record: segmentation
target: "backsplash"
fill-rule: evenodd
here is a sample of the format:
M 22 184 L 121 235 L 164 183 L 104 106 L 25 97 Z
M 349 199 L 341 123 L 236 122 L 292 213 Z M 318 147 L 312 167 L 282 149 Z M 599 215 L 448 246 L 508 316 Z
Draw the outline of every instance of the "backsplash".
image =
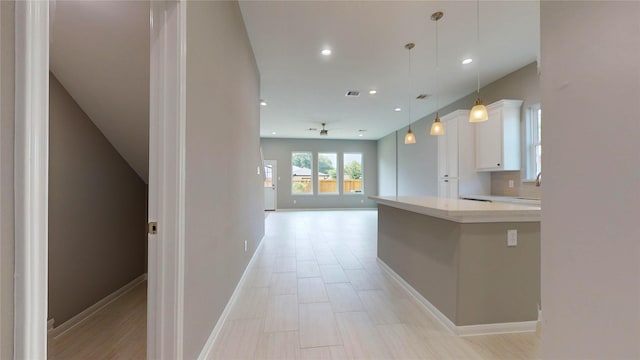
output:
M 534 182 L 521 182 L 520 175 L 520 171 L 505 171 L 501 172 L 491 172 L 491 195 L 498 196 L 515 196 L 539 199 L 541 198 L 541 187 L 536 187 Z M 513 188 L 509 188 L 509 180 L 513 181 Z

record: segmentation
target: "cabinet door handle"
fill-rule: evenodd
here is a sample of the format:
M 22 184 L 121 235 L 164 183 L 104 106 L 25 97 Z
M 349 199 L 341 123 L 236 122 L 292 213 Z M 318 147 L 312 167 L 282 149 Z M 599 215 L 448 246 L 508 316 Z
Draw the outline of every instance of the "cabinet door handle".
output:
M 444 182 L 448 182 L 448 180 L 444 180 Z
M 445 174 L 444 177 L 448 177 L 448 174 Z

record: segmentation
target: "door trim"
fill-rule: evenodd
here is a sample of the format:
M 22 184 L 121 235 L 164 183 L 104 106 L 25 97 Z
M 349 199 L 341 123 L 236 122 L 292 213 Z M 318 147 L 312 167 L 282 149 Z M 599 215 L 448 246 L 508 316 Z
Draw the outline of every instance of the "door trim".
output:
M 15 2 L 15 180 L 15 284 L 14 359 L 47 359 L 48 251 L 48 173 L 49 151 L 49 1 L 28 0 Z
M 149 220 L 159 222 L 157 234 L 149 236 L 147 354 L 147 359 L 183 359 L 185 222 L 185 180 L 186 68 L 186 1 L 151 1 L 150 106 L 150 137 Z

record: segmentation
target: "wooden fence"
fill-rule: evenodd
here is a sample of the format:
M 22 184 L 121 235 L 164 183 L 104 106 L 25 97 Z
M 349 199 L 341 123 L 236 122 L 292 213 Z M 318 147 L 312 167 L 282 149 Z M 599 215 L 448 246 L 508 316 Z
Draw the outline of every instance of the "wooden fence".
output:
M 328 179 L 326 180 L 319 180 L 319 193 L 337 193 L 337 183 L 336 179 Z M 354 180 L 351 179 L 343 181 L 343 193 L 347 193 L 358 192 L 362 191 L 362 180 L 360 179 Z M 311 193 L 311 180 L 306 179 L 293 180 L 293 187 L 294 193 Z

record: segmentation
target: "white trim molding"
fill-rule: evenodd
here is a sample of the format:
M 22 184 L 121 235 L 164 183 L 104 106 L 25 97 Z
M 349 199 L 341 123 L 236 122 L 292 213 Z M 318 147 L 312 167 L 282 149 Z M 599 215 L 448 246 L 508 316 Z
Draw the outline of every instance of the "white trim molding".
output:
M 233 306 L 240 295 L 241 290 L 244 286 L 249 272 L 252 268 L 256 258 L 261 251 L 264 241 L 264 237 L 260 242 L 246 268 L 232 295 L 226 305 L 223 311 L 197 359 L 200 360 L 205 360 L 212 359 L 214 345 L 221 331 L 223 326 L 229 315 Z
M 185 210 L 185 99 L 186 59 L 186 4 L 184 0 L 172 1 L 151 1 L 151 28 L 150 81 L 149 222 L 158 222 L 157 234 L 149 235 L 147 349 L 147 359 L 183 359 L 183 353 Z
M 48 251 L 47 247 L 48 231 L 48 177 L 49 141 L 49 2 L 35 0 L 15 1 L 15 182 L 15 294 L 14 359 L 47 359 L 47 311 Z
M 51 327 L 48 331 L 49 336 L 55 338 L 60 336 L 89 319 L 98 312 L 127 293 L 138 285 L 147 280 L 147 274 L 143 274 L 141 275 L 105 297 L 73 317 L 56 327 L 54 327 L 54 319 L 50 319 L 49 322 Z
M 378 262 L 385 271 L 403 288 L 412 295 L 417 302 L 424 307 L 424 309 L 437 319 L 441 324 L 453 334 L 461 336 L 470 336 L 506 333 L 529 332 L 535 332 L 538 321 L 513 322 L 507 323 L 486 324 L 457 326 L 452 321 L 425 298 L 382 260 L 377 258 Z

